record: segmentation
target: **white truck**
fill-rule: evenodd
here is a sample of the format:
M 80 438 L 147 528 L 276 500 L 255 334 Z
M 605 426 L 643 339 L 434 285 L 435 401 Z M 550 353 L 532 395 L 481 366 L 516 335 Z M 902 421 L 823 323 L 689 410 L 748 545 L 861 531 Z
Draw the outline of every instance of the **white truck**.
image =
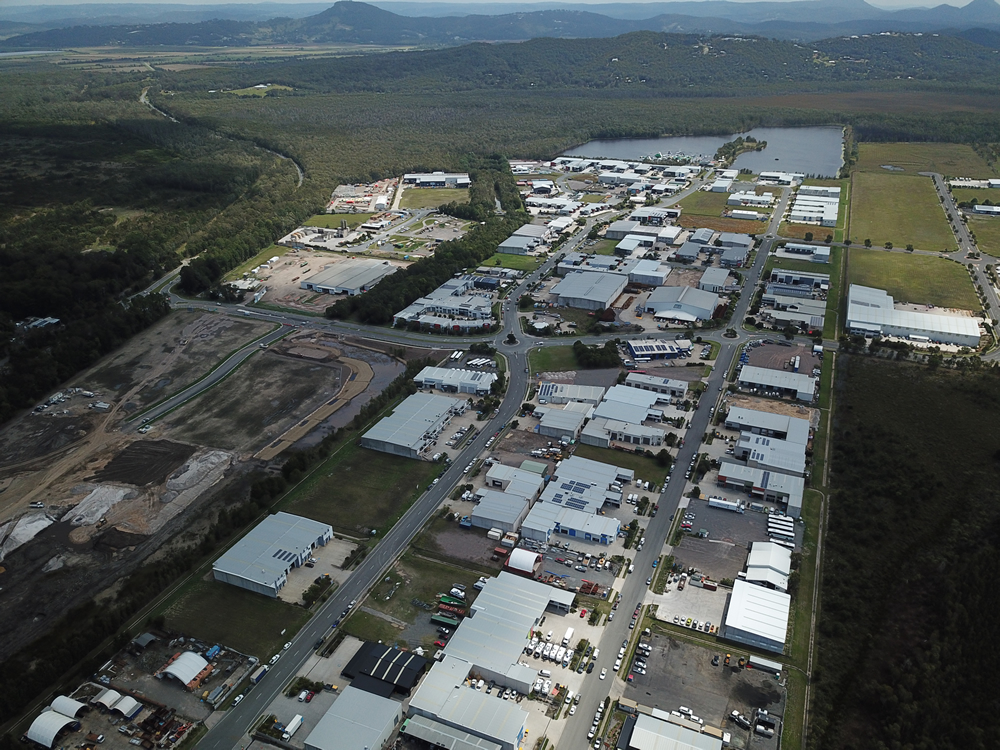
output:
M 568 628 L 564 637 L 562 641 L 562 645 L 568 647 L 571 641 L 574 634 L 574 628 Z
M 301 726 L 303 722 L 303 716 L 299 715 L 295 715 L 285 728 L 281 738 L 287 742 L 296 732 Z
M 740 513 L 745 513 L 745 507 L 744 503 L 736 501 L 730 501 L 721 497 L 710 497 L 708 501 L 709 507 L 713 507 Z

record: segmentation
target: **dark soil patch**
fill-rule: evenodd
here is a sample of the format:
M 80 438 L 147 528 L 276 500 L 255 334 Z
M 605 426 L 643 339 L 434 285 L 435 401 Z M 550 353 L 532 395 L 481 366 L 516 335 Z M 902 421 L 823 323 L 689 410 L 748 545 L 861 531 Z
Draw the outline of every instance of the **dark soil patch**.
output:
M 91 478 L 97 481 L 116 481 L 140 486 L 163 483 L 168 475 L 181 466 L 195 451 L 195 447 L 166 440 L 156 441 L 137 441 L 128 446 Z

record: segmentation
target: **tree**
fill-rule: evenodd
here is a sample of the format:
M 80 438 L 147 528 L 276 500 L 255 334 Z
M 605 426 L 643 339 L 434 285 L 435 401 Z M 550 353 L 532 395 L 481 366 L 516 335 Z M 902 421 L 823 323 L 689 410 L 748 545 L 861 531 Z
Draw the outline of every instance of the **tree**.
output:
M 893 248 L 893 244 L 891 241 L 887 241 L 884 245 L 885 248 L 890 250 Z
M 814 236 L 812 232 L 806 232 L 804 236 L 805 241 L 810 242 L 813 240 L 813 236 Z
M 534 413 L 535 405 L 529 402 L 526 402 L 522 404 L 521 410 L 526 413 Z
M 673 460 L 672 456 L 666 449 L 662 449 L 656 454 L 655 458 L 658 465 L 664 468 L 669 468 Z
M 907 244 L 906 246 L 906 250 L 909 252 L 913 252 L 914 251 L 914 247 L 913 244 Z
M 826 244 L 828 244 L 832 243 L 833 239 L 833 235 L 832 234 L 828 234 L 825 240 Z
M 871 239 L 867 238 L 864 240 L 864 244 L 866 248 L 870 248 L 872 247 L 872 243 Z

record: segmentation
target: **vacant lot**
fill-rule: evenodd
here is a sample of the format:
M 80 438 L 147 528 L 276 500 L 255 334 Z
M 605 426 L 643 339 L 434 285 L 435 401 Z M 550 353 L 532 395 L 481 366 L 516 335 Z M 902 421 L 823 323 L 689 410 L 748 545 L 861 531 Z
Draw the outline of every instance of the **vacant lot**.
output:
M 130 444 L 92 477 L 98 481 L 114 481 L 143 486 L 150 484 L 158 484 L 164 481 L 168 475 L 181 466 L 195 451 L 195 447 L 165 440 L 141 440 Z
M 488 267 L 492 266 L 531 272 L 538 268 L 540 261 L 533 256 L 504 253 L 496 253 L 482 264 Z
M 636 478 L 658 485 L 662 485 L 668 469 L 659 465 L 656 460 L 641 454 L 635 454 L 583 444 L 577 444 L 574 455 L 633 470 Z M 651 490 L 649 491 L 651 499 L 655 499 Z M 661 448 L 657 448 L 654 452 L 658 452 Z M 667 431 L 671 431 L 669 427 L 666 427 Z
M 272 349 L 253 356 L 222 382 L 165 417 L 161 424 L 170 428 L 168 435 L 187 442 L 233 450 L 251 450 L 259 448 L 281 435 L 297 420 L 309 414 L 340 392 L 339 367 L 282 356 Z
M 744 233 L 754 235 L 765 232 L 767 226 L 767 222 L 715 217 L 693 214 L 682 214 L 677 223 L 681 226 L 688 229 L 701 228 L 707 228 L 722 232 Z
M 531 373 L 544 372 L 557 372 L 578 369 L 578 364 L 572 346 L 551 346 L 533 350 L 529 354 L 529 368 Z
M 461 203 L 467 203 L 469 199 L 468 189 L 450 188 L 418 188 L 406 187 L 404 191 L 399 204 L 401 208 L 411 209 L 430 208 L 436 208 L 441 205 L 452 202 Z
M 348 227 L 353 228 L 359 226 L 363 223 L 367 222 L 374 214 L 368 213 L 351 213 L 347 214 L 323 214 L 315 215 L 302 224 L 305 226 L 327 228 L 339 228 L 342 220 L 347 222 Z
M 301 608 L 229 585 L 212 580 L 200 579 L 185 586 L 164 610 L 167 628 L 196 637 L 208 643 L 219 643 L 265 661 L 297 632 L 311 615 Z
M 901 248 L 911 243 L 917 249 L 936 251 L 946 248 L 954 249 L 955 241 L 930 178 L 886 173 L 855 172 L 852 181 L 853 194 L 851 204 L 850 234 L 852 241 L 858 243 L 870 238 L 874 245 L 882 245 L 888 241 Z
M 727 206 L 728 193 L 697 191 L 679 201 L 683 211 L 683 215 L 694 215 L 720 217 Z
M 347 534 L 365 536 L 373 529 L 386 530 L 425 488 L 440 469 L 436 464 L 387 454 L 362 448 L 352 442 L 343 446 L 306 480 L 294 489 L 282 506 L 283 510 L 322 521 Z
M 907 302 L 978 311 L 979 305 L 973 286 L 967 271 L 962 265 L 950 260 L 929 256 L 921 256 L 875 250 L 853 248 L 849 250 L 848 275 L 850 283 L 885 289 L 898 302 Z
M 408 623 L 413 623 L 420 616 L 426 616 L 426 609 L 416 607 L 412 602 L 413 599 L 432 604 L 437 602 L 439 595 L 448 593 L 455 583 L 465 585 L 469 604 L 473 601 L 477 592 L 472 586 L 481 574 L 460 566 L 434 561 L 407 553 L 380 582 L 374 586 L 365 605 Z
M 996 173 L 969 145 L 948 143 L 861 143 L 859 147 L 859 158 L 856 169 L 870 172 L 891 173 L 882 168 L 882 164 L 902 168 L 908 174 L 916 174 L 920 172 L 937 172 L 950 177 L 965 177 L 976 178 L 997 177 Z
M 603 255 L 610 256 L 614 254 L 615 248 L 619 241 L 617 240 L 609 240 L 599 240 L 593 245 L 586 250 L 589 252 L 598 255 Z
M 976 244 L 980 251 L 1000 258 L 1000 217 L 982 216 L 969 216 L 967 221 L 969 229 L 974 233 Z
M 1000 203 L 1000 190 L 989 188 L 952 188 L 951 192 L 957 204 L 958 203 L 976 201 L 977 203 L 984 204 L 988 202 L 995 204 Z
M 264 263 L 275 256 L 282 257 L 290 252 L 291 248 L 284 246 L 272 244 L 247 261 L 241 264 L 225 275 L 224 280 L 231 281 L 241 279 L 244 274 Z

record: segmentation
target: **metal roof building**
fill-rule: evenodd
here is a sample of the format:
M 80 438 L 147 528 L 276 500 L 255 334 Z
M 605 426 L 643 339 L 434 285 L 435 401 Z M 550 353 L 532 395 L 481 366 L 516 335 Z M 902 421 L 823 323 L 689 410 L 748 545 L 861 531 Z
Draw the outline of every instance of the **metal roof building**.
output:
M 740 267 L 746 263 L 749 252 L 749 248 L 737 247 L 733 247 L 724 250 L 720 257 L 720 263 L 723 267 L 730 268 Z
M 51 709 L 70 717 L 77 717 L 80 711 L 86 707 L 84 703 L 65 696 L 57 696 L 53 701 L 51 705 Z
M 605 234 L 605 238 L 611 240 L 622 240 L 629 234 L 634 233 L 640 226 L 640 222 L 635 220 L 619 220 L 611 223 L 608 227 Z
M 790 442 L 806 445 L 809 439 L 810 425 L 809 421 L 804 419 L 739 407 L 730 408 L 725 420 L 726 428 L 747 432 L 775 437 Z
M 718 484 L 745 491 L 752 495 L 761 497 L 765 500 L 785 503 L 787 515 L 794 519 L 800 517 L 804 491 L 804 478 L 747 466 L 724 459 L 721 464 L 718 474 Z
M 805 446 L 799 443 L 793 443 L 770 437 L 750 433 L 742 434 L 735 447 L 734 457 L 746 461 L 749 467 L 772 470 L 796 476 L 804 477 L 806 472 Z
M 343 669 L 341 674 L 351 680 L 360 675 L 365 675 L 390 685 L 395 692 L 408 694 L 418 682 L 429 662 L 422 656 L 384 644 L 365 642 Z
M 29 727 L 27 734 L 28 739 L 45 747 L 50 748 L 54 745 L 57 738 L 66 728 L 78 725 L 77 719 L 48 708 L 38 716 Z
M 741 370 L 738 377 L 738 383 L 741 388 L 749 388 L 754 387 L 779 391 L 783 395 L 793 396 L 802 401 L 810 402 L 815 398 L 818 382 L 816 378 L 801 373 L 744 365 Z
M 665 431 L 661 429 L 603 417 L 595 417 L 584 428 L 579 438 L 582 443 L 606 448 L 611 447 L 613 443 L 619 443 L 631 445 L 641 445 L 653 447 L 662 445 L 665 438 Z
M 502 253 L 522 255 L 526 255 L 541 242 L 536 236 L 512 235 L 498 245 L 497 252 Z
M 211 665 L 199 654 L 192 651 L 184 651 L 177 654 L 163 667 L 154 674 L 162 679 L 161 674 L 177 680 L 189 690 L 199 686 L 199 677 L 207 676 L 207 671 L 211 671 Z
M 305 743 L 306 750 L 378 750 L 385 746 L 403 715 L 402 703 L 348 686 L 343 690 L 306 738 Z
M 791 550 L 784 546 L 773 542 L 753 542 L 747 561 L 745 573 L 745 579 L 750 582 L 780 591 L 787 591 L 789 577 L 791 570 Z
M 493 383 L 497 380 L 497 375 L 493 373 L 468 370 L 426 366 L 414 377 L 414 381 L 420 388 L 436 388 L 442 391 L 480 395 L 489 394 Z
M 540 403 L 563 404 L 574 402 L 590 404 L 596 404 L 601 401 L 606 390 L 599 386 L 590 386 L 563 384 L 559 383 L 544 382 L 539 385 L 538 396 Z
M 577 540 L 609 545 L 616 540 L 620 527 L 620 521 L 610 516 L 597 515 L 587 511 L 539 501 L 533 507 L 522 524 L 521 531 L 523 538 L 548 543 L 553 536 L 563 536 Z
M 487 472 L 485 486 L 493 488 L 498 488 L 509 494 L 520 496 L 531 500 L 535 498 L 544 485 L 544 478 L 537 473 L 523 468 L 518 468 L 496 463 Z
M 637 373 L 629 373 L 626 377 L 625 386 L 682 399 L 686 396 L 688 389 L 688 383 L 684 381 Z
M 518 531 L 524 518 L 528 513 L 529 501 L 524 497 L 487 488 L 483 488 L 476 493 L 479 502 L 473 510 L 471 514 L 472 525 L 477 528 L 484 528 L 488 529 L 497 528 L 504 532 Z
M 635 724 L 627 745 L 630 750 L 722 750 L 722 740 L 681 725 L 661 720 L 640 712 L 635 718 Z
M 570 273 L 552 289 L 552 293 L 558 296 L 558 305 L 588 310 L 609 309 L 628 283 L 628 276 L 615 273 L 576 271 Z
M 894 309 L 894 299 L 883 290 L 851 284 L 848 295 L 847 328 L 853 333 L 867 336 L 880 335 L 903 337 L 923 337 L 935 343 L 942 343 L 977 348 L 981 337 L 979 322 L 973 317 L 946 315 Z
M 691 341 L 686 339 L 664 340 L 648 339 L 627 340 L 627 345 L 632 356 L 638 359 L 642 358 L 651 359 L 670 359 L 678 357 L 692 349 Z
M 710 244 L 715 235 L 715 231 L 708 228 L 697 228 L 690 236 L 690 241 L 697 244 L 706 245 Z
M 559 439 L 568 438 L 572 440 L 576 439 L 586 419 L 586 415 L 572 410 L 568 411 L 556 408 L 541 407 L 536 409 L 534 413 L 541 416 L 538 426 L 538 434 Z
M 443 748 L 447 750 L 501 750 L 501 745 L 463 730 L 452 727 L 421 715 L 414 715 L 405 720 L 400 732 L 419 739 L 428 743 L 433 747 Z
M 412 458 L 419 458 L 424 449 L 430 447 L 449 421 L 451 416 L 464 412 L 467 406 L 466 401 L 438 395 L 416 393 L 404 400 L 391 415 L 382 419 L 361 438 L 361 446 L 379 451 Z
M 399 269 L 386 261 L 363 259 L 347 259 L 328 266 L 300 282 L 300 288 L 330 294 L 344 293 L 350 296 L 354 296 L 369 290 L 381 280 Z
M 402 183 L 407 184 L 414 185 L 418 187 L 469 187 L 471 181 L 468 173 L 456 173 L 434 172 L 432 173 L 408 173 L 403 175 Z
M 697 260 L 701 252 L 705 251 L 705 245 L 688 240 L 681 244 L 674 254 L 674 259 L 683 262 L 693 262 Z
M 672 319 L 691 322 L 698 320 L 707 320 L 712 318 L 720 304 L 719 297 L 715 294 L 686 286 L 672 287 L 674 286 L 656 288 L 649 296 L 646 302 L 646 311 L 652 313 L 655 317 Z
M 713 267 L 706 269 L 698 283 L 698 288 L 706 292 L 717 293 L 724 291 L 730 280 L 730 275 L 727 269 Z
M 754 238 L 747 234 L 739 233 L 722 232 L 719 236 L 719 242 L 721 247 L 726 248 L 741 248 L 749 250 L 754 244 Z
M 280 512 L 266 518 L 219 558 L 213 565 L 213 575 L 216 580 L 269 596 L 274 598 L 287 581 L 289 571 L 304 564 L 315 548 L 326 545 L 334 536 L 330 525 L 284 512 Z
M 790 608 L 790 596 L 786 593 L 769 589 L 740 580 L 736 580 L 727 602 L 720 634 L 722 638 L 777 653 L 783 653 L 788 624 Z

